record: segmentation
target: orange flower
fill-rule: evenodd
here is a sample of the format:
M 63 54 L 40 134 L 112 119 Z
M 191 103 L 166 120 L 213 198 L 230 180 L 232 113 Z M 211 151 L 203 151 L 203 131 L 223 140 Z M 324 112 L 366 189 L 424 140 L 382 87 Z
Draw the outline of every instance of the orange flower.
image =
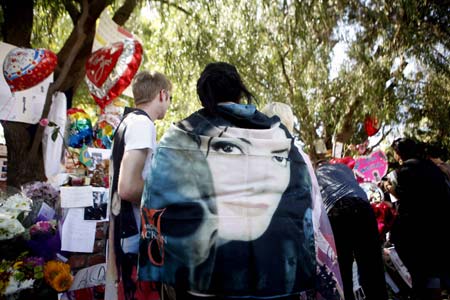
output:
M 62 292 L 68 290 L 71 286 L 73 282 L 73 276 L 69 273 L 64 272 L 57 275 L 52 282 L 51 285 L 57 292 Z
M 44 269 L 44 277 L 47 283 L 51 284 L 52 281 L 60 274 L 69 274 L 70 276 L 70 267 L 69 265 L 59 261 L 55 261 L 53 260 L 46 263 Z

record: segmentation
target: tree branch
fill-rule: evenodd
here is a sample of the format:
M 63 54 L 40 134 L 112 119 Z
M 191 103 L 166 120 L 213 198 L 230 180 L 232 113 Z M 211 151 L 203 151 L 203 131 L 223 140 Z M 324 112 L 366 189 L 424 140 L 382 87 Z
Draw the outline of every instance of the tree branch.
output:
M 83 0 L 82 13 L 78 21 L 77 26 L 77 35 L 78 37 L 76 42 L 73 46 L 65 63 L 59 75 L 57 80 L 49 85 L 45 102 L 44 107 L 41 118 L 47 118 L 51 107 L 53 94 L 60 89 L 62 85 L 69 73 L 70 68 L 77 55 L 79 51 L 83 45 L 86 35 L 83 30 L 84 24 L 88 18 L 89 12 L 88 0 Z M 43 134 L 45 127 L 39 126 L 35 135 L 30 153 L 32 155 L 36 155 L 40 146 Z
M 288 86 L 289 93 L 291 99 L 294 99 L 294 92 L 293 87 L 286 69 L 285 59 L 286 55 L 290 52 L 289 51 L 288 49 L 285 54 L 282 54 L 279 45 L 277 44 L 272 32 L 268 31 L 267 31 L 269 39 L 274 47 L 276 48 L 277 54 L 278 54 L 282 69 L 282 73 L 285 80 Z
M 138 0 L 126 0 L 122 6 L 116 11 L 112 19 L 116 23 L 121 26 L 123 26 L 129 18 L 131 14 L 137 5 Z
M 291 96 L 291 99 L 293 99 L 294 95 L 293 87 L 290 80 L 289 76 L 287 73 L 286 65 L 285 62 L 285 58 L 288 52 L 287 52 L 284 54 L 282 54 L 279 48 L 277 48 L 277 52 L 279 56 L 282 69 L 283 76 L 285 79 L 288 86 L 289 92 Z
M 371 147 L 366 150 L 367 153 L 371 153 L 373 150 L 374 149 L 389 135 L 392 130 L 392 126 L 387 132 L 384 132 L 384 127 L 383 125 L 382 136 L 378 142 Z
M 80 18 L 81 14 L 80 12 L 74 4 L 70 1 L 64 1 L 64 6 L 67 11 L 68 12 L 73 24 L 76 25 L 79 18 Z
M 353 127 L 353 117 L 357 108 L 360 106 L 363 101 L 363 97 L 356 97 L 350 104 L 347 108 L 346 112 L 344 114 L 341 118 L 341 120 L 336 127 L 336 141 L 346 143 L 351 136 Z
M 159 2 L 166 5 L 171 6 L 184 13 L 189 16 L 192 16 L 192 12 L 190 12 L 186 9 L 178 5 L 174 2 L 172 2 L 169 0 L 154 0 L 154 2 Z

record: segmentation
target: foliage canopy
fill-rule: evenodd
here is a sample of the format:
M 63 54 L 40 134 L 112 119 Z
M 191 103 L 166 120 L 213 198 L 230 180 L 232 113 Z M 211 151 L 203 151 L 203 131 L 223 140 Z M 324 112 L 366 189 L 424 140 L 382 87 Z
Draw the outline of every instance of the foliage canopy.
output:
M 82 29 L 87 37 L 61 90 L 73 96 L 75 105 L 94 104 L 83 83 L 84 62 L 89 54 L 95 21 L 106 6 L 114 20 L 141 38 L 145 51 L 142 69 L 157 70 L 167 74 L 175 86 L 174 101 L 166 119 L 159 124 L 160 133 L 172 123 L 199 108 L 195 88 L 196 81 L 205 64 L 214 61 L 226 61 L 236 65 L 260 107 L 271 101 L 285 102 L 291 105 L 298 120 L 297 133 L 314 159 L 313 142 L 322 137 L 330 148 L 333 139 L 349 144 L 358 144 L 368 139 L 362 123 L 367 116 L 376 117 L 383 126 L 378 137 L 382 141 L 393 128 L 401 128 L 404 134 L 429 142 L 437 142 L 446 149 L 450 149 L 450 65 L 449 61 L 450 41 L 450 1 L 430 0 L 378 0 L 372 1 L 350 0 L 233 0 L 181 0 L 177 1 L 157 0 L 62 0 L 22 1 L 23 8 L 11 0 L 1 0 L 0 20 L 2 39 L 20 46 L 44 47 L 58 53 L 60 71 L 69 57 L 70 49 L 76 44 L 80 18 L 87 9 L 87 17 Z M 16 28 L 12 25 L 13 13 L 23 14 L 25 22 Z M 22 30 L 22 40 L 13 35 Z M 29 11 L 30 6 L 34 15 L 30 23 Z

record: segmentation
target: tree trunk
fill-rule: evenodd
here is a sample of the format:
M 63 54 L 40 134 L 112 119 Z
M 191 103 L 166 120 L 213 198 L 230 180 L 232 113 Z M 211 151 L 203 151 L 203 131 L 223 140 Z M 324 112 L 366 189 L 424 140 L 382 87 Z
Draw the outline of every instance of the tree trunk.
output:
M 341 118 L 337 126 L 337 130 L 335 134 L 335 141 L 340 142 L 345 144 L 350 139 L 353 134 L 355 121 L 354 123 L 353 118 L 358 107 L 362 105 L 363 99 L 362 97 L 356 97 L 349 106 L 344 114 Z
M 8 186 L 19 187 L 23 184 L 32 181 L 46 181 L 43 160 L 42 149 L 40 148 L 36 156 L 31 156 L 29 151 L 34 134 L 33 129 L 36 125 L 32 125 L 15 122 L 7 122 L 3 124 L 5 137 L 8 150 L 8 161 L 7 184 Z
M 46 179 L 41 144 L 35 154 L 30 151 L 36 131 L 39 125 L 34 125 L 16 122 L 3 122 L 5 137 L 8 153 L 8 172 L 7 185 L 18 187 L 23 184 L 32 181 L 42 181 Z M 85 71 L 85 63 L 91 53 L 96 27 L 96 22 L 102 12 L 110 1 L 106 0 L 83 1 L 82 9 L 88 11 L 88 16 L 82 23 L 82 27 L 77 26 L 79 22 L 75 22 L 75 27 L 58 55 L 58 65 L 55 71 L 54 80 L 56 82 L 72 50 L 78 41 L 80 31 L 86 36 L 81 48 L 76 55 L 75 61 L 71 64 L 69 74 L 64 80 L 59 89 L 68 95 L 68 107 L 71 107 L 71 97 L 84 77 Z M 33 26 L 33 16 L 34 0 L 0 0 L 3 11 L 4 22 L 2 30 L 4 42 L 21 47 L 31 48 L 31 34 Z M 123 25 L 137 4 L 137 0 L 126 0 L 118 12 L 117 20 Z M 73 14 L 74 18 L 82 16 L 78 14 Z
M 30 44 L 33 22 L 33 12 L 34 0 L 23 0 L 19 1 L 15 0 L 0 0 L 3 12 L 4 21 L 2 30 L 3 40 L 4 42 L 15 45 L 19 47 L 25 47 L 30 48 Z
M 7 177 L 7 183 L 9 186 L 20 187 L 20 185 L 29 181 L 44 179 L 42 150 L 39 151 L 39 157 L 30 157 L 29 151 L 36 125 L 32 125 L 23 123 L 6 121 L 2 123 L 4 131 L 8 154 Z M 21 47 L 30 48 L 30 42 L 33 23 L 33 10 L 34 0 L 17 1 L 13 0 L 2 0 L 1 4 L 3 11 L 5 21 L 3 25 L 2 32 L 4 38 L 4 42 Z
M 70 76 L 62 83 L 61 90 L 68 96 L 74 95 L 77 88 L 84 78 L 85 72 L 85 64 L 92 51 L 92 47 L 95 35 L 96 26 L 96 22 L 102 12 L 109 2 L 105 0 L 99 0 L 97 1 L 90 1 L 88 8 L 88 16 L 81 31 L 86 35 L 86 37 L 83 45 L 79 51 L 69 71 Z M 55 71 L 55 82 L 58 77 L 65 62 L 69 56 L 74 45 L 77 41 L 78 37 L 78 32 L 77 23 L 75 23 L 75 27 L 66 41 L 64 45 L 58 54 L 58 65 Z M 68 97 L 69 104 L 67 107 L 71 107 L 71 98 Z

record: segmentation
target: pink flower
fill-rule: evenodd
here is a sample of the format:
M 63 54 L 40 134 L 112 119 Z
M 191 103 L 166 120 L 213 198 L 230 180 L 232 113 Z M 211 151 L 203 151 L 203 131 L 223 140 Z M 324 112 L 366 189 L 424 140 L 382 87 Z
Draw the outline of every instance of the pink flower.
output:
M 49 120 L 46 118 L 44 118 L 39 121 L 40 126 L 46 127 L 49 123 Z
M 40 221 L 35 224 L 31 226 L 29 231 L 31 236 L 42 234 L 54 234 L 54 233 L 56 230 L 56 225 L 54 221 Z

